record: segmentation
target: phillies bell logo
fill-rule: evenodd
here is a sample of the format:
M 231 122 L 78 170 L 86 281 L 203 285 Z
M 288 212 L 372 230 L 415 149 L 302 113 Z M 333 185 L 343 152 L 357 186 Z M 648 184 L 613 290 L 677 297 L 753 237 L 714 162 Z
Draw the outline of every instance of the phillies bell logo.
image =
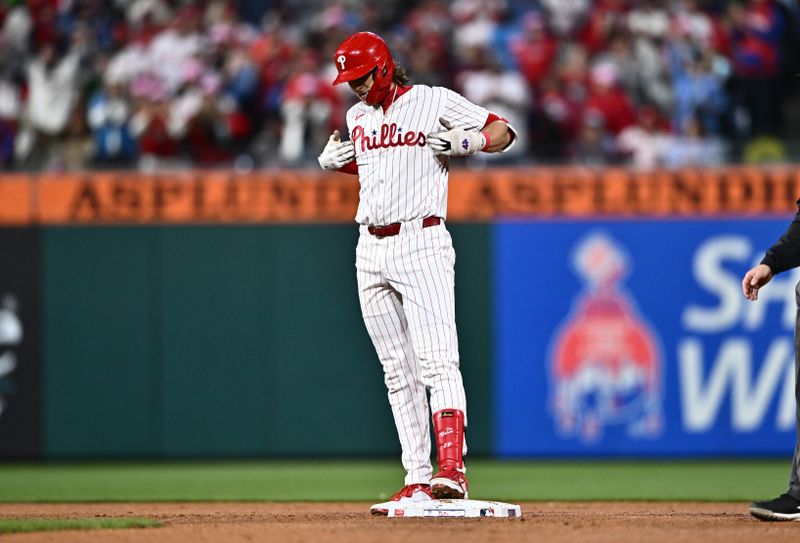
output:
M 652 328 L 638 312 L 633 299 L 621 284 L 629 269 L 629 260 L 622 247 L 603 233 L 593 233 L 579 242 L 573 253 L 573 266 L 585 285 L 573 303 L 573 310 L 554 335 L 550 350 L 550 403 L 557 432 L 566 437 L 575 437 L 586 443 L 594 443 L 601 440 L 606 429 L 611 426 L 622 426 L 629 438 L 657 437 L 661 433 L 663 425 L 662 400 L 662 364 L 658 341 Z

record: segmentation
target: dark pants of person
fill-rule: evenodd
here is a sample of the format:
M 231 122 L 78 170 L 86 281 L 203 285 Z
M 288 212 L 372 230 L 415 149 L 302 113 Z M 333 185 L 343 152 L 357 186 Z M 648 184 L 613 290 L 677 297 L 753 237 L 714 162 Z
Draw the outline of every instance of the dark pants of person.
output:
M 795 287 L 797 310 L 794 339 L 795 347 L 795 388 L 796 410 L 796 425 L 797 439 L 793 457 L 790 477 L 789 494 L 795 498 L 800 500 L 800 281 Z

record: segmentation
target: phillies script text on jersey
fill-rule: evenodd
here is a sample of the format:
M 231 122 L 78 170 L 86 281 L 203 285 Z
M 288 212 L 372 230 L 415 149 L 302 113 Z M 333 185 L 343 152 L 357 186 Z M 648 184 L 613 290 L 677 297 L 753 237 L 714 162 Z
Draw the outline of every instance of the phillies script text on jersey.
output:
M 418 220 L 430 216 L 436 216 L 446 219 L 449 160 L 442 160 L 429 150 L 426 134 L 444 129 L 439 119 L 466 130 L 478 131 L 485 125 L 489 114 L 487 110 L 470 102 L 455 92 L 445 88 L 414 85 L 401 95 L 386 109 L 372 107 L 360 102 L 353 105 L 347 113 L 347 128 L 354 146 L 360 186 L 356 223 L 363 224 L 381 225 Z
M 401 146 L 424 146 L 426 142 L 425 134 L 421 132 L 412 132 L 400 133 L 396 122 L 389 125 L 385 124 L 381 124 L 380 135 L 379 137 L 376 130 L 371 137 L 366 135 L 363 126 L 357 126 L 352 130 L 351 138 L 355 145 L 360 143 L 362 152 L 368 150 L 379 148 L 387 148 Z

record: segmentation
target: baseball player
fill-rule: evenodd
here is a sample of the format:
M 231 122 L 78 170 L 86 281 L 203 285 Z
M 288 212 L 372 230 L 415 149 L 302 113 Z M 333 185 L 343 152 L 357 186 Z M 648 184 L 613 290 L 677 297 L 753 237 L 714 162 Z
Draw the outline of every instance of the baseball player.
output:
M 765 521 L 800 520 L 800 406 L 800 354 L 800 282 L 795 289 L 798 310 L 795 325 L 795 374 L 796 422 L 797 440 L 793 457 L 788 490 L 777 498 L 770 500 L 753 502 L 750 506 L 750 512 L 754 517 Z M 784 234 L 767 252 L 761 262 L 746 273 L 742 281 L 743 296 L 752 301 L 757 300 L 760 288 L 764 286 L 778 273 L 800 266 L 800 206 L 798 212 Z
M 454 300 L 454 248 L 445 224 L 450 157 L 508 150 L 516 140 L 516 132 L 501 118 L 446 88 L 409 84 L 404 68 L 395 63 L 385 42 L 373 33 L 359 32 L 345 39 L 332 56 L 338 73 L 333 85 L 347 83 L 360 100 L 348 112 L 346 118 L 350 139 L 344 142 L 336 130 L 318 158 L 322 168 L 359 175 L 360 197 L 356 218 L 361 230 L 355 255 L 361 314 L 381 363 L 389 400 L 402 449 L 402 462 L 406 471 L 405 486 L 387 502 L 371 506 L 372 514 L 385 514 L 391 502 L 413 502 L 438 498 L 468 498 L 468 486 L 463 458 L 467 448 L 463 433 L 467 424 L 465 392 L 460 371 Z M 428 418 L 431 414 L 436 438 L 438 473 L 432 473 Z

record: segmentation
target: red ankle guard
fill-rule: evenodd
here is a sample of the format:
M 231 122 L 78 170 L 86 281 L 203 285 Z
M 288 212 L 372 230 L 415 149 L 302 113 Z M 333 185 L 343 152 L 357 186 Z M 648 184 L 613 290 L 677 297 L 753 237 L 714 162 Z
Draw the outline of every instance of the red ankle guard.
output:
M 454 409 L 443 409 L 433 414 L 433 422 L 437 446 L 437 455 L 438 465 L 440 470 L 452 469 L 463 470 L 464 415 L 462 411 Z

